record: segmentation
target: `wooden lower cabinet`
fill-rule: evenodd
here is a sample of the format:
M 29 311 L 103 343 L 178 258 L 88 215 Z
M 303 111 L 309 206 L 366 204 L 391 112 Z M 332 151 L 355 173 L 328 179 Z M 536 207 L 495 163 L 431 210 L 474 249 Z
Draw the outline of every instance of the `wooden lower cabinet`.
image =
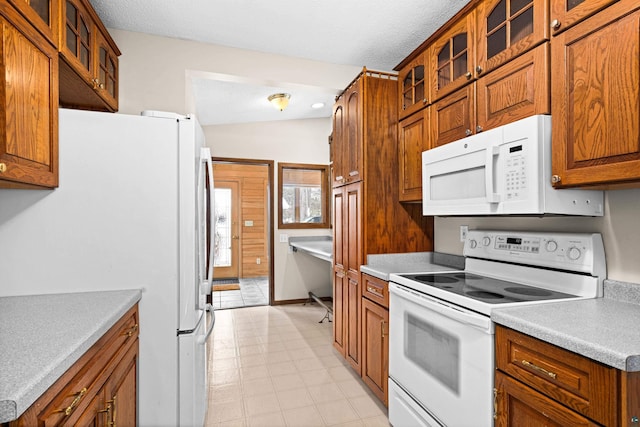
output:
M 343 270 L 338 267 L 334 267 L 333 282 L 333 347 L 343 356 L 345 356 L 345 319 L 346 307 L 344 306 L 345 302 L 346 277 Z
M 640 372 L 624 372 L 564 349 L 497 324 L 495 337 L 496 353 L 496 367 L 494 397 L 496 427 L 531 426 L 629 426 L 638 425 L 632 421 L 640 417 Z
M 137 367 L 139 347 L 138 335 L 139 327 L 138 305 L 131 309 L 104 335 L 35 402 L 17 420 L 7 423 L 9 427 L 53 426 L 135 426 L 137 422 Z
M 389 344 L 388 340 L 389 322 L 389 310 L 363 297 L 362 304 L 362 379 L 377 397 L 386 405 L 388 404 L 388 374 Z
M 497 427 L 507 426 L 514 427 L 555 426 L 599 426 L 587 418 L 576 413 L 527 386 L 497 371 L 495 385 L 497 392 L 496 398 L 497 406 L 495 425 Z

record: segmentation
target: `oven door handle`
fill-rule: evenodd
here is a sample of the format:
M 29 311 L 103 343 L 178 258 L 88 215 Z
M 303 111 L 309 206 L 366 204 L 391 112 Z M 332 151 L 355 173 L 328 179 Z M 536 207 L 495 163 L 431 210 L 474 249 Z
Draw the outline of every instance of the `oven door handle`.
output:
M 493 324 L 488 316 L 482 315 L 463 308 L 456 305 L 445 302 L 397 284 L 391 282 L 389 290 L 400 297 L 419 305 L 460 323 L 466 324 L 489 334 L 493 334 L 494 329 Z

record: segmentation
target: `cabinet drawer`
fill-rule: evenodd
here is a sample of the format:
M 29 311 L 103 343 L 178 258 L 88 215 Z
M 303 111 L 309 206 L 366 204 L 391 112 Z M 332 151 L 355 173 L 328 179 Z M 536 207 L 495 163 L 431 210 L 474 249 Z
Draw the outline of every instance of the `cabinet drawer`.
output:
M 375 302 L 388 309 L 389 296 L 388 295 L 388 282 L 370 275 L 364 274 L 362 275 L 364 284 L 362 292 L 362 295 L 370 300 Z
M 579 427 L 596 427 L 597 424 L 541 394 L 503 374 L 496 372 L 495 413 L 495 427 L 504 427 L 520 425 L 524 419 L 529 426 L 546 426 L 553 425 Z
M 616 425 L 617 395 L 617 377 L 616 370 L 574 353 L 507 328 L 496 326 L 496 365 L 498 369 L 510 375 L 543 394 L 604 425 Z

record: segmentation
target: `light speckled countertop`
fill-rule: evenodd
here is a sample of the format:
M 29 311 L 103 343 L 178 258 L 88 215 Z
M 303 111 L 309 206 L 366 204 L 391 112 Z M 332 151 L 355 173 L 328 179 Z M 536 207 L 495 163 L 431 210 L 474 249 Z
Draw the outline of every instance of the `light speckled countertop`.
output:
M 294 236 L 289 238 L 289 245 L 294 248 L 294 251 L 300 250 L 320 259 L 330 262 L 332 262 L 333 246 L 333 241 L 331 236 L 304 236 L 296 237 Z
M 491 319 L 495 322 L 610 366 L 625 371 L 640 371 L 640 291 L 640 285 L 609 281 L 605 281 L 603 298 L 552 303 L 527 306 L 496 309 L 492 311 Z
M 5 297 L 0 297 L 0 422 L 7 422 L 16 419 L 34 402 L 141 298 L 141 290 L 112 291 Z
M 412 253 L 367 255 L 367 264 L 361 266 L 360 271 L 386 281 L 390 280 L 390 274 L 416 273 L 423 272 L 460 270 L 464 269 L 464 258 L 460 256 L 445 254 L 434 252 L 416 252 Z

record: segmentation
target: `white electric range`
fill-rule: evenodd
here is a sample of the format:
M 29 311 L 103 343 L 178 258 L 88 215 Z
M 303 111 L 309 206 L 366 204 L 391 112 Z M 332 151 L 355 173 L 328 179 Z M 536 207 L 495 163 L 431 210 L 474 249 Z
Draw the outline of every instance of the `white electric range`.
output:
M 557 233 L 473 230 L 469 232 L 464 248 L 465 270 L 390 275 L 389 421 L 393 426 L 414 425 L 461 427 L 493 426 L 494 328 L 490 319 L 491 311 L 497 308 L 601 297 L 606 270 L 604 250 L 601 235 L 593 233 Z

